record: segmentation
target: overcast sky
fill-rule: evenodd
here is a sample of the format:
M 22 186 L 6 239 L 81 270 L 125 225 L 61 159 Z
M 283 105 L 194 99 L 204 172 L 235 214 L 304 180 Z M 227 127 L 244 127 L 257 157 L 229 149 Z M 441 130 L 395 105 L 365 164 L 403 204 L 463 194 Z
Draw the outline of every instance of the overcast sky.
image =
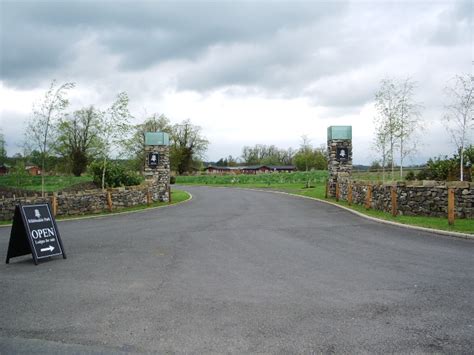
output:
M 374 95 L 383 77 L 405 78 L 409 76 L 418 83 L 416 99 L 423 104 L 424 131 L 420 136 L 420 152 L 413 162 L 426 162 L 427 157 L 454 153 L 454 148 L 442 124 L 444 105 L 443 88 L 453 75 L 472 72 L 472 1 L 370 1 L 332 2 L 232 1 L 9 1 L 1 0 L 1 27 L 0 124 L 6 139 L 8 155 L 21 151 L 25 122 L 31 115 L 32 104 L 40 99 L 53 78 L 61 83 L 73 80 L 77 87 L 70 92 L 71 110 L 90 105 L 106 108 L 119 91 L 126 91 L 130 98 L 130 108 L 136 122 L 153 113 L 165 114 L 174 123 L 188 118 L 201 127 L 210 144 L 206 159 L 215 161 L 228 155 L 240 156 L 243 145 L 273 144 L 283 148 L 298 148 L 302 135 L 306 133 L 315 147 L 326 143 L 326 128 L 331 125 L 353 125 L 354 163 L 367 164 L 378 157 L 371 149 L 373 137 Z

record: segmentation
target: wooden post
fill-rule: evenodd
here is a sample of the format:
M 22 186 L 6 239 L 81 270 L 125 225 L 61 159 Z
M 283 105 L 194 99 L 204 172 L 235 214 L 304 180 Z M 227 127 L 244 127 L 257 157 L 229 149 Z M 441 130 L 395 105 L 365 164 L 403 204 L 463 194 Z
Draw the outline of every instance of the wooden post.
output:
M 455 215 L 455 195 L 454 190 L 453 188 L 449 188 L 448 191 L 448 224 L 450 225 L 454 225 Z
M 396 217 L 398 215 L 397 196 L 397 191 L 395 186 L 392 186 L 391 189 L 391 210 L 392 216 Z
M 352 183 L 349 183 L 348 188 L 348 193 L 347 197 L 348 205 L 352 205 L 352 198 L 353 200 L 352 191 Z
M 172 186 L 168 185 L 168 191 L 169 199 L 169 203 L 173 202 L 172 201 L 171 192 L 171 187 Z
M 58 208 L 57 202 L 57 198 L 56 193 L 53 193 L 51 204 L 52 206 L 52 210 L 53 216 L 56 216 L 57 214 L 57 206 Z
M 325 198 L 328 198 L 329 192 L 329 181 L 327 178 L 326 183 Z
M 112 211 L 112 207 L 113 207 L 112 203 L 111 192 L 109 191 L 107 191 L 107 203 L 109 211 Z
M 336 201 L 339 201 L 340 190 L 340 186 L 339 182 L 336 182 L 336 191 L 335 195 Z
M 151 205 L 151 194 L 149 190 L 147 190 L 146 198 L 147 200 L 147 205 Z
M 369 184 L 367 187 L 366 201 L 365 206 L 366 209 L 370 209 L 371 208 L 372 196 L 372 186 Z

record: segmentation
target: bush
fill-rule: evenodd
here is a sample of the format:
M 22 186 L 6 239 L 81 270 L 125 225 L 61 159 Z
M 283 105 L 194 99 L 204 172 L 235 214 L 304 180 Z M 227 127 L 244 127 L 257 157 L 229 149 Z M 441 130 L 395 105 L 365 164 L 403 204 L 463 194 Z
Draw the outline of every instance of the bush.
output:
M 415 180 L 415 176 L 414 172 L 410 170 L 410 172 L 409 170 L 405 177 L 405 180 L 410 181 L 411 181 Z
M 144 178 L 140 173 L 128 170 L 127 170 L 122 166 L 116 163 L 112 162 L 107 162 L 106 166 L 105 179 L 105 187 L 112 187 L 129 186 L 138 185 L 143 182 Z M 95 162 L 90 165 L 90 170 L 92 174 L 94 183 L 100 187 L 102 183 L 102 172 L 103 162 Z
M 176 182 L 176 177 L 175 176 L 171 176 L 170 179 L 170 184 L 175 184 Z

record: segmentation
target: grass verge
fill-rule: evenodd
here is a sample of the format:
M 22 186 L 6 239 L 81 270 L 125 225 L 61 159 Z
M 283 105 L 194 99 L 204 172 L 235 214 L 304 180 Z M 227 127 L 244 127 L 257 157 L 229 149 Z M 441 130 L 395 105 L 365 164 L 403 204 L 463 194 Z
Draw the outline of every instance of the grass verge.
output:
M 18 178 L 11 174 L 9 175 L 0 176 L 0 186 L 3 186 L 11 188 L 28 190 L 33 191 L 41 191 L 41 176 L 25 176 L 18 179 Z M 73 176 L 45 176 L 45 192 L 53 192 L 62 190 L 74 185 L 81 183 L 88 182 L 92 182 L 92 176 L 81 176 L 77 177 Z
M 150 205 L 139 205 L 111 211 L 113 212 L 107 211 L 101 212 L 88 214 L 69 216 L 59 216 L 55 218 L 59 221 L 64 220 L 80 219 L 89 217 L 93 217 L 104 216 L 122 213 L 131 212 L 149 209 L 166 206 L 173 205 L 188 200 L 191 196 L 188 192 L 180 190 L 173 190 L 171 193 L 172 201 L 171 203 L 163 202 L 155 202 Z M 0 221 L 0 225 L 9 225 L 13 222 L 9 221 Z
M 254 188 L 275 190 L 303 196 L 316 198 L 335 203 L 372 217 L 403 224 L 441 230 L 465 233 L 474 235 L 474 219 L 456 219 L 453 227 L 448 224 L 447 218 L 437 217 L 411 216 L 398 216 L 394 217 L 389 213 L 372 209 L 368 210 L 363 206 L 357 205 L 351 205 L 350 207 L 346 201 L 340 201 L 336 202 L 334 198 L 325 198 L 325 185 L 318 184 L 310 188 L 304 188 L 302 184 L 273 184 L 269 186 L 265 184 L 214 184 L 207 184 L 203 186 L 221 186 L 247 188 Z M 191 185 L 200 185 L 198 184 L 188 184 Z

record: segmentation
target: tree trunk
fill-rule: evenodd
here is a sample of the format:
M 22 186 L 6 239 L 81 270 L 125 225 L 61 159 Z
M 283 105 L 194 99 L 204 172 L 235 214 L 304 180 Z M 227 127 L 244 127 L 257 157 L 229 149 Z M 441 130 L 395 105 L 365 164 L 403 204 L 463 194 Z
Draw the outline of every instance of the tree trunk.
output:
M 104 156 L 102 171 L 102 190 L 105 191 L 105 180 L 106 164 L 106 159 Z
M 460 181 L 463 181 L 464 176 L 463 171 L 464 173 L 464 162 L 463 155 L 464 151 L 464 147 L 462 144 L 461 148 L 460 157 Z

